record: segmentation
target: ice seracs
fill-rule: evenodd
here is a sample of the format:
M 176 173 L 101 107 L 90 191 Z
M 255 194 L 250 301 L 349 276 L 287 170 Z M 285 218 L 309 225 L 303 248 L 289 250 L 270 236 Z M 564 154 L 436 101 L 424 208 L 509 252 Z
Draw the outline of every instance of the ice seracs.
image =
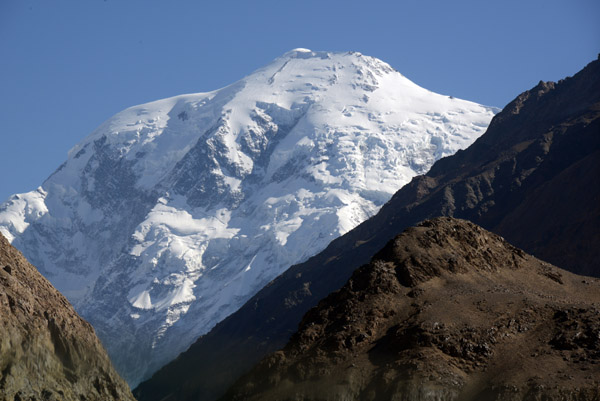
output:
M 331 241 L 374 214 L 391 195 L 415 175 L 426 171 L 435 160 L 469 146 L 485 129 L 497 110 L 430 92 L 411 82 L 384 62 L 358 53 L 333 53 L 294 49 L 234 84 L 212 92 L 178 96 L 130 108 L 114 116 L 72 149 L 66 162 L 34 192 L 14 196 L 0 207 L 0 230 L 32 261 L 95 327 L 120 372 L 134 385 L 177 355 L 286 268 L 322 250 Z

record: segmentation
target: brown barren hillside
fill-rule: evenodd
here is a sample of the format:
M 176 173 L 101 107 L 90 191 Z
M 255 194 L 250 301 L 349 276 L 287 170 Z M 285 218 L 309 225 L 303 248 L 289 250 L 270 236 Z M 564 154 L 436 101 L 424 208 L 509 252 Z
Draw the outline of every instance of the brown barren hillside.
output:
M 507 243 L 504 239 L 469 222 L 446 217 L 427 221 L 407 230 L 388 243 L 369 263 L 358 269 L 341 289 L 328 296 L 306 314 L 297 332 L 283 349 L 267 357 L 242 378 L 225 396 L 224 400 L 474 400 L 597 400 L 600 396 L 600 280 L 575 275 L 540 260 Z
M 114 370 L 108 357 L 90 324 L 79 317 L 70 303 L 0 234 L 0 401 L 51 401 L 74 400 L 81 401 L 134 400 L 129 388 Z

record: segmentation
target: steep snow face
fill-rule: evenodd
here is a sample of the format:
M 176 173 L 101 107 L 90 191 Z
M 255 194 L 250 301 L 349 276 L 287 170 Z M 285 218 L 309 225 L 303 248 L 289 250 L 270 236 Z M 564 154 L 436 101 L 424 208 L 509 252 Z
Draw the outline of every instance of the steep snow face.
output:
M 95 327 L 119 370 L 134 386 L 186 348 L 289 266 L 304 260 L 376 212 L 403 185 L 415 175 L 426 172 L 434 161 L 468 146 L 485 130 L 496 110 L 473 103 L 433 93 L 416 85 L 382 61 L 356 53 L 325 53 L 296 48 L 235 84 L 214 92 L 179 96 L 130 108 L 111 118 L 70 151 L 68 160 L 35 191 L 13 196 L 0 207 L 0 231 L 34 263 Z

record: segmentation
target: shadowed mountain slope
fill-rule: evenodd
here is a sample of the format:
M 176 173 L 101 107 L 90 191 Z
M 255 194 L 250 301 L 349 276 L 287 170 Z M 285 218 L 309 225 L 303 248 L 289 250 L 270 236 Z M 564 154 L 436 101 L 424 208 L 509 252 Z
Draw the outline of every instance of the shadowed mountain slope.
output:
M 520 95 L 493 119 L 486 133 L 467 149 L 437 162 L 427 174 L 415 178 L 395 194 L 377 215 L 331 243 L 324 251 L 301 264 L 293 266 L 263 289 L 240 309 L 203 336 L 184 353 L 135 390 L 140 400 L 215 399 L 241 374 L 265 355 L 283 347 L 306 311 L 328 294 L 342 286 L 357 267 L 365 263 L 391 239 L 406 228 L 426 219 L 442 215 L 467 219 L 503 236 L 510 242 L 530 253 L 573 272 L 596 276 L 600 275 L 600 137 L 600 61 L 595 60 L 574 76 L 556 83 L 541 83 Z
M 81 401 L 134 400 L 130 390 L 113 368 L 106 352 L 97 338 L 91 325 L 78 316 L 71 304 L 0 234 L 0 401 L 42 401 L 74 400 Z
M 269 356 L 256 366 L 227 393 L 223 400 L 433 400 L 596 400 L 600 395 L 600 281 L 572 274 L 533 257 L 507 243 L 504 239 L 464 220 L 441 217 L 408 229 L 389 243 L 367 264 L 358 269 L 344 287 L 328 296 L 306 314 L 300 326 L 284 349 Z

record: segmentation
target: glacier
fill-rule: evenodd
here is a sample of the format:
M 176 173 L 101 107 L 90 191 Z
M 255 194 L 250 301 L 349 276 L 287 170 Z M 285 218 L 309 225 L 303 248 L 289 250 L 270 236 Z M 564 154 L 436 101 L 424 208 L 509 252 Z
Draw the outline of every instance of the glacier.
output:
M 328 243 L 376 213 L 389 198 L 415 175 L 425 173 L 436 160 L 467 147 L 484 132 L 497 109 L 422 89 L 384 62 L 355 52 L 339 53 L 294 49 L 228 87 L 211 92 L 183 95 L 132 107 L 116 114 L 70 150 L 68 158 L 37 190 L 12 196 L 0 206 L 0 230 L 74 305 L 78 312 L 92 323 L 120 373 L 134 386 L 171 360 L 288 267 L 321 251 Z

